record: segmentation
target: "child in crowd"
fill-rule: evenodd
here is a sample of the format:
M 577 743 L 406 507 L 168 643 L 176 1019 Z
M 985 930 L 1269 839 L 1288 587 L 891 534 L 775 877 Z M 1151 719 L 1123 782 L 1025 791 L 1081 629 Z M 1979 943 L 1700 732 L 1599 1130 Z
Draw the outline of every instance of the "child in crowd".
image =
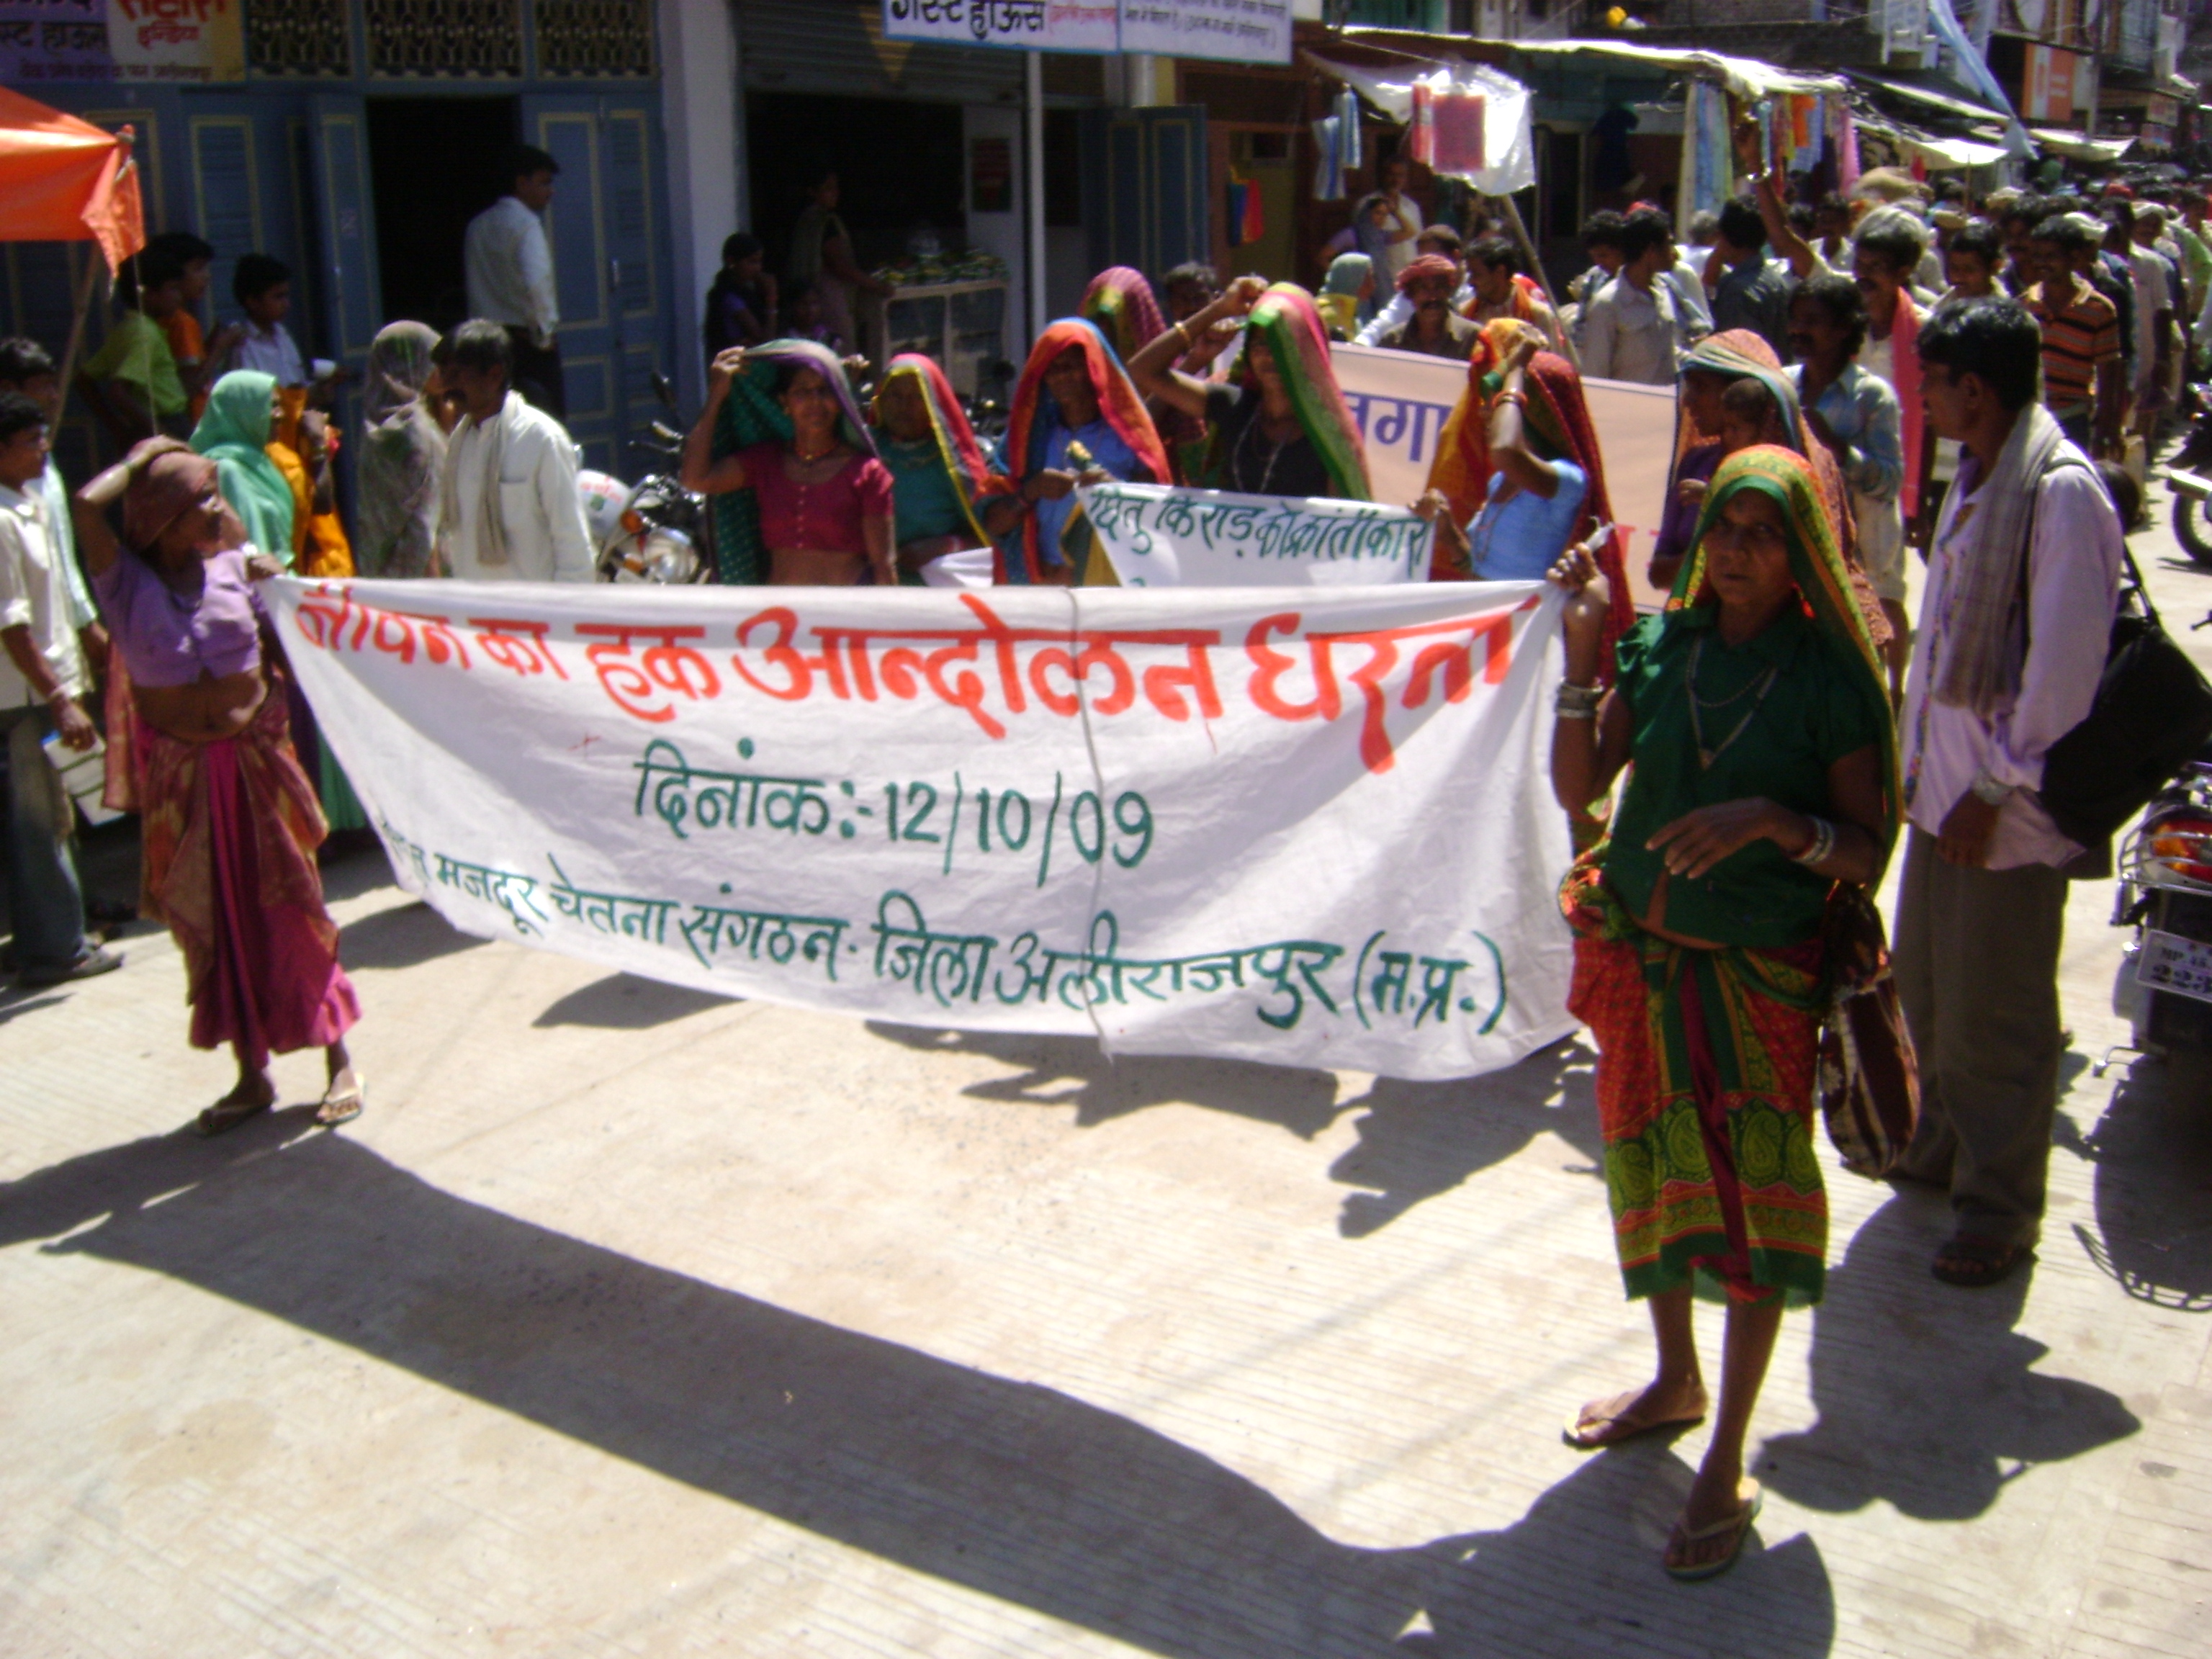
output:
M 757 237 L 742 232 L 728 236 L 722 247 L 722 267 L 707 296 L 704 332 L 706 353 L 709 361 L 730 347 L 757 345 L 776 336 L 778 293 L 775 277 L 764 269 L 764 246 Z
M 228 368 L 253 370 L 270 374 L 281 387 L 301 387 L 307 384 L 305 362 L 284 323 L 289 311 L 291 272 L 280 260 L 257 252 L 239 259 L 233 276 L 233 295 L 248 319 L 241 337 L 233 352 Z
M 184 305 L 184 266 L 173 252 L 148 248 L 126 262 L 115 283 L 116 317 L 101 347 L 85 362 L 77 383 L 79 392 L 123 449 L 152 435 L 186 436 L 191 423 L 187 392 L 168 341 L 166 322 Z
M 825 346 L 835 354 L 843 356 L 848 349 L 844 339 L 824 322 L 820 296 L 811 283 L 794 283 L 785 302 L 786 337 L 811 341 Z
M 228 355 L 244 336 L 244 327 L 233 322 L 218 328 L 212 337 L 204 337 L 198 311 L 209 289 L 215 251 L 210 244 L 188 231 L 172 231 L 151 238 L 148 247 L 175 257 L 182 272 L 181 304 L 163 320 L 164 330 L 195 422 L 205 406 L 207 389 L 222 370 Z

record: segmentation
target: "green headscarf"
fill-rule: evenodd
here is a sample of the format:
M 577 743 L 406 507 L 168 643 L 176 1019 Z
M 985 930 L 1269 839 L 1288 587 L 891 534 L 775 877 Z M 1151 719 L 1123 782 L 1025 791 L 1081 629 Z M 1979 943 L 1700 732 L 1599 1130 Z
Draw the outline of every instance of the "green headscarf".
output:
M 1793 578 L 1811 617 L 1881 734 L 1885 801 L 1882 845 L 1886 860 L 1899 831 L 1902 800 L 1895 723 L 1884 666 L 1852 586 L 1815 474 L 1806 458 L 1780 445 L 1760 445 L 1724 459 L 1709 486 L 1689 556 L 1683 562 L 1666 606 L 1669 613 L 1714 600 L 1706 590 L 1705 537 L 1729 500 L 1747 489 L 1765 495 L 1781 507 Z
M 1297 285 L 1279 282 L 1271 286 L 1254 306 L 1245 323 L 1245 352 L 1267 351 L 1282 380 L 1303 431 L 1321 459 L 1336 498 L 1364 501 L 1373 500 L 1360 434 L 1346 406 L 1334 372 L 1328 335 L 1310 295 Z M 1208 488 L 1219 488 L 1224 460 L 1218 427 L 1210 435 L 1210 452 L 1205 481 Z M 1259 395 L 1249 363 L 1242 368 L 1250 397 Z
M 275 379 L 265 373 L 241 370 L 227 374 L 216 382 L 191 441 L 193 451 L 217 462 L 221 494 L 240 517 L 254 547 L 290 568 L 293 562 L 294 496 L 283 475 L 265 451 L 270 437 Z

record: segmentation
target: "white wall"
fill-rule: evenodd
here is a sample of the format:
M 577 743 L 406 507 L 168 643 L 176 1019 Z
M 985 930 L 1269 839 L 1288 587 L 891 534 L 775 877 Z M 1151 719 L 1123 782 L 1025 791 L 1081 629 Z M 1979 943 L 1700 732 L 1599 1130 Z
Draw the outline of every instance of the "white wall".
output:
M 969 246 L 993 252 L 1006 262 L 1009 273 L 1008 297 L 1001 353 L 1020 362 L 1020 347 L 1026 335 L 1027 276 L 1022 205 L 1026 198 L 1024 114 L 1019 106 L 963 106 L 963 204 Z M 1010 147 L 1013 167 L 1011 212 L 979 214 L 974 207 L 972 168 L 968 164 L 973 143 L 979 137 L 1003 138 Z
M 662 76 L 662 126 L 667 160 L 677 346 L 676 378 L 681 403 L 688 410 L 704 400 L 704 372 L 699 340 L 704 295 L 720 268 L 722 240 L 750 222 L 742 155 L 742 93 L 739 86 L 733 0 L 665 0 L 658 9 Z

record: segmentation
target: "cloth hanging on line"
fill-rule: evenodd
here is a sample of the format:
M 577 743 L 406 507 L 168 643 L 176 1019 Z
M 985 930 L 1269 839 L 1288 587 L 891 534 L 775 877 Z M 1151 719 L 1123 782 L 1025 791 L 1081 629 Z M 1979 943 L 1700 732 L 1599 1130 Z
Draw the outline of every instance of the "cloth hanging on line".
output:
M 1485 169 L 1486 99 L 1483 94 L 1453 88 L 1441 93 L 1432 100 L 1431 111 L 1432 168 L 1440 173 L 1467 174 Z
M 1333 113 L 1339 125 L 1340 165 L 1344 171 L 1355 171 L 1363 165 L 1360 100 L 1357 92 L 1347 87 L 1334 101 Z
M 1340 200 L 1346 193 L 1342 152 L 1340 117 L 1333 115 L 1311 122 L 1316 153 L 1316 167 L 1313 191 L 1314 199 L 1320 201 Z

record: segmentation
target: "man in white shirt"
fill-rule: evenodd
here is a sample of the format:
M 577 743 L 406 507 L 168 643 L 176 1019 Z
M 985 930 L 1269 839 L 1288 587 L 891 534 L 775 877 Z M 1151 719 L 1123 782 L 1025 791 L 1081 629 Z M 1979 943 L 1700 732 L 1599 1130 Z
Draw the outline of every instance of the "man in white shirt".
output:
M 1382 164 L 1377 193 L 1384 198 L 1389 209 L 1384 228 L 1385 243 L 1376 276 L 1378 286 L 1394 286 L 1401 271 L 1424 251 L 1417 246 L 1423 229 L 1424 216 L 1419 204 L 1406 193 L 1410 166 L 1403 157 L 1394 156 Z
M 2095 471 L 2037 399 L 2041 343 L 2036 321 L 2018 302 L 2001 298 L 1953 303 L 1925 319 L 1918 334 L 1923 403 L 1935 433 L 1963 444 L 1962 461 L 1937 527 L 1899 733 L 1908 837 L 1895 929 L 1894 976 L 1917 1054 L 1923 1113 L 1904 1173 L 1949 1189 L 1955 1230 L 1932 1264 L 1938 1279 L 1969 1288 L 1998 1283 L 2030 1257 L 2043 1214 L 2062 1038 L 2057 978 L 2069 867 L 2087 875 L 2094 855 L 2058 830 L 2041 800 L 2047 751 L 2088 714 L 2105 666 L 2124 549 L 2117 515 Z
M 478 318 L 461 325 L 452 336 L 442 365 L 448 382 L 460 395 L 465 413 L 448 440 L 437 542 L 446 574 L 465 580 L 590 582 L 595 576 L 591 544 L 578 488 L 578 462 L 574 445 L 560 422 L 509 389 L 513 348 L 507 330 L 495 322 Z
M 1629 214 L 1621 234 L 1624 260 L 1618 275 L 1589 302 L 1583 326 L 1581 371 L 1584 376 L 1644 384 L 1674 386 L 1680 354 L 1708 330 L 1701 313 L 1688 307 L 1680 289 L 1668 278 L 1678 259 L 1667 217 L 1651 209 Z
M 80 701 L 90 684 L 39 481 L 47 465 L 46 412 L 27 396 L 0 392 L 0 724 L 5 724 L 9 761 L 8 808 L 4 837 L 0 840 L 9 884 L 15 970 L 24 986 L 46 986 L 106 972 L 120 965 L 120 958 L 86 939 L 82 892 L 72 848 L 75 809 L 43 747 L 48 734 L 58 732 L 66 750 L 90 750 L 98 738 Z
M 509 154 L 502 172 L 509 182 L 507 192 L 468 223 L 464 249 L 466 296 L 471 315 L 503 325 L 512 339 L 514 387 L 540 407 L 565 420 L 565 390 L 556 337 L 559 320 L 553 264 L 541 216 L 552 199 L 558 164 L 550 154 L 532 146 L 519 145 Z

